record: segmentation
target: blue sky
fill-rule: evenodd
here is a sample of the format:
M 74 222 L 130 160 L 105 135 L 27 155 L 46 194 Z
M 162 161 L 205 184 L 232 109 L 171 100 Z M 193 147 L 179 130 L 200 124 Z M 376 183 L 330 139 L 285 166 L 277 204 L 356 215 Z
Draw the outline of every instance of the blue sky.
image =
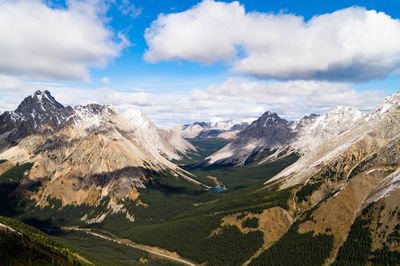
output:
M 72 105 L 94 102 L 112 104 L 123 113 L 129 109 L 140 109 L 163 128 L 196 121 L 256 118 L 267 110 L 276 111 L 280 115 L 289 119 L 297 119 L 307 114 L 327 112 L 337 105 L 352 105 L 361 110 L 368 111 L 382 101 L 384 97 L 399 90 L 400 74 L 400 2 L 393 0 L 369 1 L 217 1 L 161 0 L 145 1 L 111 0 L 107 1 L 87 0 L 36 0 L 18 1 L 0 0 L 0 33 L 5 41 L 0 47 L 0 110 L 12 110 L 27 95 L 38 89 L 49 89 L 63 104 Z

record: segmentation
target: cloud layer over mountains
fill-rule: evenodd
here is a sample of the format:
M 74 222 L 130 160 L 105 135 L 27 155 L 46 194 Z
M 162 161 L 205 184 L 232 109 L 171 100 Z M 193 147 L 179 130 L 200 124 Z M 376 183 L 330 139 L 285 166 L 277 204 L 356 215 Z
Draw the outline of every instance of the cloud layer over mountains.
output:
M 351 81 L 361 81 L 378 78 L 383 78 L 399 67 L 400 63 L 400 21 L 392 18 L 384 13 L 357 7 L 351 7 L 327 14 L 317 15 L 306 22 L 303 17 L 290 14 L 274 14 L 254 12 L 246 12 L 244 6 L 236 2 L 227 3 L 206 0 L 184 12 L 160 15 L 146 31 L 145 37 L 149 47 L 144 56 L 149 62 L 157 62 L 165 60 L 185 60 L 206 63 L 213 63 L 221 61 L 231 64 L 234 72 L 265 78 L 294 79 L 317 79 Z

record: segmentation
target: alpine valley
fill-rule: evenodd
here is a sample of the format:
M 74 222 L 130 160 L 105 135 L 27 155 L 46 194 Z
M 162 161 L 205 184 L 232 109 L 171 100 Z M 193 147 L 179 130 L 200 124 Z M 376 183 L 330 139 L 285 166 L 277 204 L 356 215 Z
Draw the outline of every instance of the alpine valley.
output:
M 0 117 L 0 260 L 4 265 L 143 265 L 399 265 L 400 259 L 400 93 L 391 95 L 369 113 L 363 113 L 350 106 L 338 106 L 325 115 L 307 114 L 300 120 L 288 121 L 270 110 L 254 121 L 237 121 L 199 122 L 166 130 L 159 128 L 141 111 L 131 110 L 121 113 L 110 105 L 89 104 L 82 106 L 63 106 L 47 91 L 38 91 L 24 99 L 14 111 L 6 111 Z

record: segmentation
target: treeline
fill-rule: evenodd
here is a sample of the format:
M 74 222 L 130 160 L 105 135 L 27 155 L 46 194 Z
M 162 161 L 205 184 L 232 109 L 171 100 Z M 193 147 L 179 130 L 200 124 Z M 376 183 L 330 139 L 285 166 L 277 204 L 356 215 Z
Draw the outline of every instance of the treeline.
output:
M 30 199 L 25 199 L 20 202 L 21 207 L 25 211 L 16 215 L 15 218 L 46 232 L 57 230 L 62 226 L 69 225 L 83 225 L 86 223 L 79 219 L 86 215 L 88 219 L 97 217 L 108 211 L 107 205 L 108 205 L 110 198 L 106 195 L 95 207 L 87 204 L 76 205 L 72 204 L 62 206 L 62 201 L 54 197 L 48 197 L 47 200 L 48 204 L 44 207 L 37 206 L 35 201 Z
M 348 236 L 345 242 L 339 250 L 336 260 L 334 265 L 365 265 L 368 260 L 369 253 L 371 248 L 372 240 L 371 234 L 368 228 L 369 221 L 365 220 L 360 217 L 357 217 L 352 226 Z
M 395 244 L 392 242 L 397 242 L 397 247 L 400 243 L 400 238 L 398 238 L 400 226 L 397 225 L 387 239 L 387 243 L 384 242 L 382 248 L 372 251 L 372 235 L 370 230 L 370 226 L 372 218 L 372 212 L 377 210 L 381 211 L 385 208 L 382 204 L 379 209 L 375 208 L 373 202 L 362 211 L 362 215 L 358 216 L 351 227 L 351 229 L 345 242 L 339 250 L 336 260 L 333 265 L 364 265 L 368 264 L 377 265 L 400 265 L 400 252 L 390 250 L 386 243 Z
M 304 234 L 299 234 L 297 231 L 297 226 L 295 223 L 285 235 L 272 246 L 251 262 L 250 265 L 277 265 L 288 266 L 293 265 L 297 266 L 302 265 L 322 265 L 329 255 L 333 247 L 333 236 L 330 235 L 320 234 L 313 236 L 313 232 L 309 232 Z
M 320 182 L 316 182 L 318 183 L 308 183 L 302 187 L 299 191 L 296 192 L 296 195 L 298 199 L 299 204 L 300 203 L 307 200 L 308 197 L 312 195 L 313 192 L 319 189 L 322 183 Z

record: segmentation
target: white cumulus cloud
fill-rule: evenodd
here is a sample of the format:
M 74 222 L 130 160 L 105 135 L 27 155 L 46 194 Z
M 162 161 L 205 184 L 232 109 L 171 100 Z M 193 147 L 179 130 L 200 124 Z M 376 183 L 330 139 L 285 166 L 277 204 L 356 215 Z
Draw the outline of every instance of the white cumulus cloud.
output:
M 253 79 L 233 77 L 228 79 L 223 83 L 211 86 L 204 90 L 200 90 L 196 89 L 192 91 L 191 99 L 197 101 L 229 102 L 234 106 L 238 103 L 246 103 L 250 106 L 257 107 L 263 107 L 265 110 L 274 111 L 286 118 L 293 119 L 297 119 L 304 115 L 312 113 L 323 113 L 328 111 L 339 105 L 347 105 L 355 107 L 363 111 L 368 111 L 380 103 L 385 96 L 384 90 L 371 90 L 359 92 L 347 83 L 332 82 L 309 80 L 281 81 L 270 82 Z
M 67 8 L 53 8 L 38 0 L 18 0 L 14 1 L 0 0 L 0 73 L 49 80 L 88 80 L 90 67 L 104 67 L 110 59 L 117 57 L 128 42 L 122 35 L 117 36 L 104 24 L 102 16 L 105 6 L 102 1 L 90 0 L 79 1 L 75 0 L 67 1 Z
M 334 12 L 315 16 L 306 22 L 303 17 L 290 14 L 276 14 L 245 11 L 245 7 L 237 2 L 228 3 L 205 0 L 190 9 L 180 13 L 162 14 L 146 29 L 145 36 L 149 49 L 144 54 L 145 61 L 154 62 L 169 60 L 185 60 L 206 63 L 222 61 L 231 64 L 233 71 L 265 78 L 292 79 L 319 79 L 343 81 L 360 81 L 385 77 L 400 67 L 400 20 L 392 18 L 384 13 L 359 7 L 352 7 Z

